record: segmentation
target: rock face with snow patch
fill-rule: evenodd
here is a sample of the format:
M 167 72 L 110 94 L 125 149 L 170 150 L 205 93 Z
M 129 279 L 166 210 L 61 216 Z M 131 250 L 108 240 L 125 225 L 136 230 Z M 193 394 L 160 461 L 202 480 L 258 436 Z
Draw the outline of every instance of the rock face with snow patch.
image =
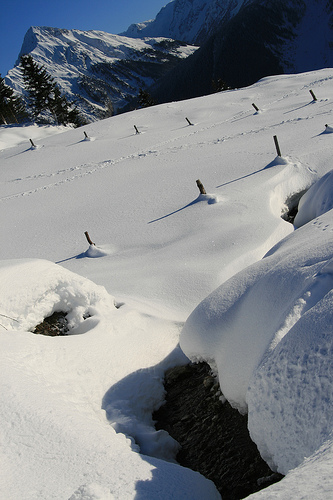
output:
M 241 415 L 222 399 L 217 382 L 210 372 L 209 366 L 205 363 L 199 363 L 171 368 L 165 375 L 164 385 L 166 392 L 166 399 L 164 404 L 152 415 L 158 429 L 164 429 L 180 443 L 181 447 L 177 455 L 177 461 L 182 465 L 197 471 L 213 481 L 224 500 L 237 500 L 261 489 L 281 479 L 282 476 L 273 473 L 259 455 L 257 448 L 249 436 L 246 416 Z
M 216 4 L 216 19 L 220 23 L 210 24 L 206 18 L 200 19 L 203 23 L 197 33 L 206 32 L 209 36 L 199 40 L 204 42 L 195 54 L 168 75 L 153 91 L 161 102 L 165 102 L 199 96 L 212 92 L 212 80 L 224 79 L 230 87 L 241 87 L 251 85 L 263 77 L 285 73 L 296 73 L 333 66 L 332 4 L 323 0 L 278 0 L 273 2 L 269 0 L 249 0 L 234 2 L 210 2 L 210 9 Z M 168 5 L 178 6 L 187 3 L 180 0 Z M 152 29 L 153 24 L 145 29 Z M 205 28 L 207 21 L 209 28 Z M 191 5 L 194 9 L 195 2 Z
M 131 25 L 123 35 L 131 37 L 140 38 L 148 36 L 163 36 L 199 45 L 205 41 L 217 28 L 222 21 L 226 21 L 232 18 L 238 11 L 245 0 L 175 0 L 170 2 L 160 10 L 155 19 L 141 23 Z
M 91 31 L 69 30 L 46 27 L 31 27 L 26 34 L 19 57 L 24 54 L 31 54 L 37 63 L 44 66 L 47 72 L 52 75 L 62 91 L 70 101 L 74 101 L 79 110 L 89 121 L 111 115 L 113 110 L 123 107 L 137 94 L 140 87 L 144 88 L 152 84 L 182 59 L 193 53 L 197 48 L 183 43 L 163 38 L 147 38 L 143 40 L 134 40 L 126 37 L 110 34 L 100 31 Z M 19 58 L 15 67 L 9 71 L 5 82 L 21 94 L 24 93 L 24 88 L 22 74 L 18 66 Z

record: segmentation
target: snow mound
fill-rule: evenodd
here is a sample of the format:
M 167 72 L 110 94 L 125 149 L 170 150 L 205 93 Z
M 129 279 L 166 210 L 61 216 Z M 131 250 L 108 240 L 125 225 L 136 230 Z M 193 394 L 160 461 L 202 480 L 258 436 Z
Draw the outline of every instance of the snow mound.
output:
M 110 251 L 106 249 L 101 248 L 94 245 L 89 245 L 89 247 L 85 253 L 86 256 L 92 258 L 96 258 L 106 256 L 110 254 Z
M 296 227 L 300 227 L 319 216 L 325 213 L 333 208 L 333 169 L 322 177 L 314 184 L 310 188 L 302 197 L 299 203 L 298 212 L 295 218 L 294 223 Z
M 280 165 L 284 165 L 286 166 L 292 163 L 290 158 L 288 157 L 276 156 L 274 160 L 269 164 L 265 167 L 266 169 L 275 166 Z
M 230 279 L 198 305 L 187 320 L 181 334 L 180 345 L 187 356 L 194 361 L 206 360 L 218 374 L 221 390 L 231 404 L 243 413 L 249 411 L 248 426 L 260 452 L 272 467 L 285 474 L 318 449 L 330 437 L 333 421 L 331 412 L 332 398 L 332 380 L 333 326 L 332 307 L 333 303 L 332 248 L 333 219 L 330 211 L 312 223 L 298 230 L 280 242 L 259 262 L 251 266 Z
M 84 322 L 86 330 L 88 324 L 94 324 L 92 317 L 84 321 L 84 317 L 95 316 L 97 305 L 100 312 L 108 308 L 114 308 L 114 300 L 106 291 L 104 287 L 96 285 L 89 280 L 81 277 L 76 274 L 48 261 L 30 259 L 32 260 L 12 260 L 0 262 L 0 295 L 2 299 L 0 306 L 1 324 L 4 328 L 10 330 L 29 331 L 55 311 L 62 311 L 68 313 L 67 317 L 70 330 L 70 333 L 80 333 Z
M 324 133 L 332 133 L 333 131 L 333 127 L 326 124 L 325 126 L 325 130 Z
M 213 194 L 208 194 L 208 193 L 206 194 L 200 194 L 197 199 L 198 202 L 202 201 L 206 201 L 209 204 L 214 204 L 219 202 L 219 199 L 217 195 Z
M 96 137 L 91 137 L 87 135 L 86 134 L 83 140 L 83 142 L 92 142 L 96 140 Z
M 312 287 L 317 293 L 323 296 L 315 305 L 305 312 L 285 336 L 274 351 L 255 374 L 248 393 L 249 415 L 249 426 L 252 438 L 257 444 L 264 459 L 272 466 L 278 467 L 279 472 L 285 474 L 299 465 L 330 438 L 332 442 L 333 417 L 332 408 L 332 368 L 333 346 L 333 293 L 332 289 L 325 295 L 322 289 L 333 288 L 333 276 L 320 275 Z M 298 305 L 305 307 L 306 293 L 304 303 Z

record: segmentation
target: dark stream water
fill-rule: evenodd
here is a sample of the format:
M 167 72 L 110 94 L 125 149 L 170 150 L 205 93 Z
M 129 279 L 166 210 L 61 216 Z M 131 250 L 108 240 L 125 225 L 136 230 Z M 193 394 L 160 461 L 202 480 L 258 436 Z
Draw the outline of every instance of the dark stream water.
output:
M 156 429 L 164 429 L 182 446 L 176 458 L 179 464 L 197 471 L 214 482 L 223 499 L 228 500 L 241 499 L 280 480 L 283 476 L 273 472 L 261 457 L 256 446 L 250 438 L 247 426 L 247 416 L 241 414 L 230 406 L 228 402 L 221 403 L 221 395 L 217 381 L 212 375 L 209 366 L 205 363 L 199 363 L 174 368 L 166 373 L 165 379 L 166 401 L 153 415 Z

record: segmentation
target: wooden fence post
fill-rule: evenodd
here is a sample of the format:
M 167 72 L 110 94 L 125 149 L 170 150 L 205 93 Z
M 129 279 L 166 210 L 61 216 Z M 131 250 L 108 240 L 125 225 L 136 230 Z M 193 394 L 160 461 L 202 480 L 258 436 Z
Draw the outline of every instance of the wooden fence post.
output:
M 259 111 L 259 109 L 254 102 L 253 104 L 252 102 L 252 105 L 257 112 Z
M 93 243 L 88 233 L 88 231 L 85 231 L 84 233 L 88 242 L 90 245 L 94 245 L 95 247 L 95 243 Z
M 193 122 L 192 124 L 191 122 L 187 117 L 185 118 L 189 125 L 193 126 Z
M 274 138 L 275 145 L 277 153 L 277 154 L 280 158 L 282 155 L 281 156 L 281 151 L 279 145 L 277 136 L 276 135 L 272 138 Z
M 311 90 L 309 90 L 310 93 L 314 101 L 317 101 L 317 99 L 313 91 Z
M 199 189 L 201 195 L 202 194 L 207 194 L 205 189 L 203 185 L 200 180 L 201 179 L 197 179 L 196 182 L 197 185 Z
M 30 139 L 29 140 L 31 144 L 31 146 L 36 148 L 36 146 L 33 141 L 34 140 Z
M 139 130 L 137 128 L 135 124 L 134 126 L 136 133 L 136 134 L 140 134 Z

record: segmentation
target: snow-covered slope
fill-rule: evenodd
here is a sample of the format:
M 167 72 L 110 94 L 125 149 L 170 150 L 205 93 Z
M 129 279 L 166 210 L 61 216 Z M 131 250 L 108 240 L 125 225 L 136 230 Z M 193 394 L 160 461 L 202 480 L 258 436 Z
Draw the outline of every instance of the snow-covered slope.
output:
M 185 324 L 181 337 L 181 347 L 194 360 L 207 360 L 218 373 L 222 391 L 229 401 L 243 411 L 249 411 L 248 423 L 251 435 L 263 457 L 273 469 L 285 474 L 301 465 L 304 460 L 321 449 L 332 449 L 332 375 L 333 327 L 332 316 L 333 262 L 332 213 L 328 211 L 282 241 L 266 255 L 264 259 L 238 274 L 215 291 L 197 307 Z M 325 193 L 313 190 L 314 185 L 308 192 L 320 206 L 322 200 L 333 197 L 330 188 Z M 304 466 L 310 470 L 311 458 Z
M 195 52 L 195 47 L 162 38 L 147 38 L 143 40 L 136 40 L 122 36 L 114 35 L 99 31 L 91 31 L 69 30 L 46 27 L 31 27 L 26 34 L 19 57 L 24 54 L 31 54 L 37 63 L 44 66 L 49 74 L 51 74 L 61 89 L 65 93 L 69 100 L 74 101 L 81 112 L 88 120 L 110 116 L 110 104 L 115 110 L 124 106 L 137 94 L 140 87 L 145 88 L 153 83 L 180 60 Z M 18 67 L 19 58 L 15 67 L 9 71 L 5 79 L 6 83 L 20 93 L 24 93 L 22 74 Z
M 178 445 L 164 432 L 154 430 L 151 414 L 163 401 L 163 374 L 167 368 L 187 361 L 185 355 L 207 359 L 218 372 L 222 389 L 231 402 L 249 413 L 250 431 L 265 459 L 287 475 L 281 482 L 252 497 L 325 499 L 333 488 L 331 427 L 332 381 L 332 299 L 333 215 L 331 209 L 297 229 L 280 217 L 292 198 L 332 170 L 333 69 L 319 71 L 266 78 L 251 87 L 135 111 L 43 138 L 44 129 L 33 127 L 35 148 L 27 141 L 30 128 L 0 127 L 0 191 L 2 242 L 0 249 L 0 395 L 1 464 L 0 497 L 10 500 L 61 499 L 81 500 L 142 498 L 209 499 L 220 498 L 213 485 L 201 476 L 172 462 Z M 27 331 L 43 318 L 60 309 L 69 314 L 69 334 L 62 337 L 44 337 Z M 329 208 L 326 189 L 312 188 L 317 203 L 303 201 L 301 210 L 311 219 L 312 206 Z M 277 157 L 273 137 L 277 135 L 283 157 Z M 200 196 L 196 184 L 200 178 L 208 193 Z M 83 231 L 88 231 L 96 246 L 87 244 Z M 313 89 L 318 99 L 314 102 L 308 90 Z M 10 132 L 17 140 L 7 140 Z

